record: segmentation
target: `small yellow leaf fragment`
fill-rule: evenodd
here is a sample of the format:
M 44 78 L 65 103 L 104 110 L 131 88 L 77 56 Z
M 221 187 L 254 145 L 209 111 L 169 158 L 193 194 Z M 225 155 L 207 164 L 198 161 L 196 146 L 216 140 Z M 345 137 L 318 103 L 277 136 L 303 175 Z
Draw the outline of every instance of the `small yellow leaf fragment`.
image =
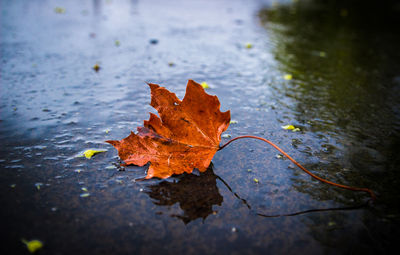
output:
M 293 76 L 290 74 L 286 74 L 285 76 L 284 74 L 284 79 L 287 80 L 292 80 Z
M 231 124 L 237 124 L 239 122 L 235 120 L 231 120 L 230 123 Z
M 87 192 L 88 192 L 88 189 L 86 187 L 82 187 L 81 190 Z
M 100 67 L 98 63 L 96 63 L 93 67 L 93 68 L 97 73 L 100 69 Z
M 35 188 L 36 186 L 37 190 L 40 190 L 41 188 L 42 185 L 43 187 L 43 183 L 38 182 L 40 183 L 35 183 Z
M 252 180 L 256 183 L 259 183 L 259 180 L 256 178 L 255 178 Z
M 20 240 L 27 246 L 27 250 L 28 249 L 30 253 L 34 253 L 35 252 L 43 247 L 43 243 L 42 242 L 38 240 L 34 240 L 28 241 L 24 239 Z
M 80 169 L 76 169 L 77 170 L 73 170 L 75 171 L 73 172 L 80 173 L 84 170 Z
M 295 126 L 291 125 L 284 125 L 286 126 L 282 126 L 280 127 L 286 130 L 294 130 L 295 128 Z
M 206 89 L 210 88 L 207 82 L 202 82 L 201 85 L 204 89 Z
M 245 46 L 248 50 L 249 49 L 253 48 L 253 44 L 249 43 L 246 43 Z
M 64 14 L 65 12 L 65 8 L 61 7 L 55 7 L 54 11 L 59 14 Z
M 296 132 L 301 131 L 301 129 L 297 127 L 293 129 L 292 132 Z
M 79 195 L 81 196 L 79 197 L 85 198 L 90 196 L 90 193 L 83 193 Z
M 105 152 L 108 150 L 95 150 L 89 149 L 87 150 L 82 154 L 88 159 L 89 159 L 94 155 L 98 153 Z

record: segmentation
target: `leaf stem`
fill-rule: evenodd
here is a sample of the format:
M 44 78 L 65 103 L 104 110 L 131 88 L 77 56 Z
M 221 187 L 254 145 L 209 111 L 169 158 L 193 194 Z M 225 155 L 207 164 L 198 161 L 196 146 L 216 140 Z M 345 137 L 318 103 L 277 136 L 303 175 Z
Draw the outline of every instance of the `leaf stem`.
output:
M 285 156 L 297 166 L 302 170 L 312 177 L 322 182 L 338 187 L 349 190 L 356 191 L 361 191 L 369 193 L 370 196 L 373 201 L 377 200 L 376 199 L 376 197 L 373 191 L 367 188 L 362 188 L 349 186 L 332 182 L 322 178 L 312 173 L 295 160 L 286 153 L 280 148 L 272 142 L 268 140 L 261 137 L 254 136 L 248 135 L 244 135 L 246 136 L 240 136 L 232 139 L 223 145 L 219 147 L 220 151 L 232 142 L 239 139 L 248 138 L 257 139 L 263 141 L 267 143 L 273 147 Z

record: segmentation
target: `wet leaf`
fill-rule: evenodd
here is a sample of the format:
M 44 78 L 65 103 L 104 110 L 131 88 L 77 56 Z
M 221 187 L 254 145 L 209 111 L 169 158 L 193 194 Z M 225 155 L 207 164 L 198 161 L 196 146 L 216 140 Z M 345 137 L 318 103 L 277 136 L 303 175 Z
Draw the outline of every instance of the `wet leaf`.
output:
M 280 127 L 286 130 L 293 130 L 296 128 L 292 125 L 284 125 L 286 126 L 282 126 Z
M 38 240 L 34 240 L 28 241 L 24 239 L 20 240 L 25 244 L 27 248 L 30 253 L 35 253 L 35 252 L 43 247 L 43 243 L 42 242 Z
M 286 74 L 285 76 L 284 74 L 284 79 L 287 80 L 292 80 L 293 76 L 290 74 Z
M 245 46 L 248 50 L 249 49 L 253 48 L 253 44 L 249 43 L 246 43 Z
M 91 159 L 92 156 L 99 153 L 108 151 L 106 150 L 95 150 L 89 149 L 85 151 L 84 150 L 83 157 L 84 155 L 87 159 Z
M 294 132 L 302 131 L 301 130 L 301 129 L 297 127 L 296 127 L 293 125 L 284 125 L 286 126 L 282 126 L 280 127 L 286 130 L 290 130 Z
M 90 193 L 83 193 L 79 195 L 81 196 L 79 197 L 86 198 L 84 197 L 89 197 L 90 195 Z
M 97 73 L 100 69 L 100 68 L 99 64 L 96 63 L 93 67 L 93 68 Z
M 41 188 L 42 185 L 43 187 L 43 183 L 35 183 L 35 188 L 36 186 L 37 190 L 40 190 Z
M 205 89 L 211 88 L 210 87 L 207 82 L 203 82 L 202 81 L 201 86 Z
M 231 120 L 230 123 L 231 124 L 237 124 L 239 122 L 235 120 Z
M 256 178 L 255 178 L 252 180 L 256 183 L 259 183 L 259 180 Z
M 201 172 L 206 171 L 214 155 L 219 148 L 219 143 L 221 140 L 221 134 L 228 128 L 230 120 L 230 112 L 220 112 L 220 102 L 216 96 L 212 96 L 206 93 L 201 85 L 189 79 L 187 86 L 185 96 L 182 101 L 177 98 L 175 94 L 156 84 L 149 84 L 151 91 L 151 104 L 158 112 L 160 117 L 150 112 L 150 119 L 144 121 L 144 127 L 137 127 L 138 133 L 136 134 L 132 132 L 129 136 L 120 141 L 106 141 L 115 147 L 118 151 L 120 158 L 128 165 L 132 164 L 142 166 L 150 162 L 146 178 L 147 179 L 154 177 L 163 178 L 167 178 L 173 174 L 191 173 L 195 167 Z
M 66 10 L 64 9 L 66 8 L 61 7 L 57 7 L 53 10 L 57 13 L 60 14 L 64 14 Z

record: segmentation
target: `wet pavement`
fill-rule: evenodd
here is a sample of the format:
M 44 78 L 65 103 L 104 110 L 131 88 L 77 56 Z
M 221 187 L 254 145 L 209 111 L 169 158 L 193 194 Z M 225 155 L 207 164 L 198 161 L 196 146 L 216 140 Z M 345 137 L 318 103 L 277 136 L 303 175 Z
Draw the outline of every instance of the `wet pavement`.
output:
M 400 17 L 398 5 L 376 6 L 368 1 L 361 7 L 358 1 L 283 1 L 279 4 L 268 1 L 19 1 L 1 2 L 0 67 L 0 164 L 1 224 L 2 248 L 12 252 L 2 254 L 29 254 L 21 239 L 37 239 L 44 242 L 39 254 L 158 254 L 373 254 L 386 252 L 393 248 L 399 232 L 399 159 L 397 149 L 400 144 L 400 71 L 400 34 L 389 28 Z M 233 137 L 244 135 L 262 136 L 274 142 L 315 174 L 337 183 L 374 189 L 378 196 L 377 202 L 367 204 L 369 195 L 335 188 L 312 179 L 267 145 L 255 140 L 238 140 L 216 154 L 207 172 L 136 182 L 146 174 L 146 167 L 121 167 L 116 149 L 103 141 L 122 139 L 149 117 L 150 90 L 145 82 L 160 84 L 183 98 L 188 79 L 209 83 L 208 93 L 219 96 L 222 111 L 231 110 L 233 122 L 225 133 Z M 79 156 L 87 149 L 107 150 L 88 159 Z M 281 127 L 290 124 L 300 129 L 296 133 Z

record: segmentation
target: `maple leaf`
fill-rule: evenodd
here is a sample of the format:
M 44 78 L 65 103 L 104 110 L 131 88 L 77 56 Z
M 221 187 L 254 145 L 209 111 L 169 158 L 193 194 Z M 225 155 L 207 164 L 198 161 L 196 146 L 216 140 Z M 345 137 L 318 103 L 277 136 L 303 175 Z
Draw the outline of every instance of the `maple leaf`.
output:
M 221 134 L 228 128 L 230 121 L 230 111 L 220 112 L 220 102 L 216 96 L 212 96 L 206 93 L 201 85 L 189 79 L 186 89 L 186 93 L 182 101 L 173 93 L 164 88 L 156 84 L 149 83 L 151 91 L 151 101 L 150 105 L 158 111 L 159 117 L 151 112 L 149 120 L 145 120 L 143 127 L 137 127 L 138 133 L 136 134 L 132 132 L 129 136 L 119 141 L 114 140 L 110 141 L 105 141 L 111 144 L 118 150 L 119 156 L 127 165 L 132 164 L 142 166 L 150 162 L 146 178 L 149 179 L 153 177 L 166 178 L 174 174 L 191 173 L 195 167 L 201 172 L 206 171 L 214 155 L 220 149 L 219 145 L 221 138 Z

